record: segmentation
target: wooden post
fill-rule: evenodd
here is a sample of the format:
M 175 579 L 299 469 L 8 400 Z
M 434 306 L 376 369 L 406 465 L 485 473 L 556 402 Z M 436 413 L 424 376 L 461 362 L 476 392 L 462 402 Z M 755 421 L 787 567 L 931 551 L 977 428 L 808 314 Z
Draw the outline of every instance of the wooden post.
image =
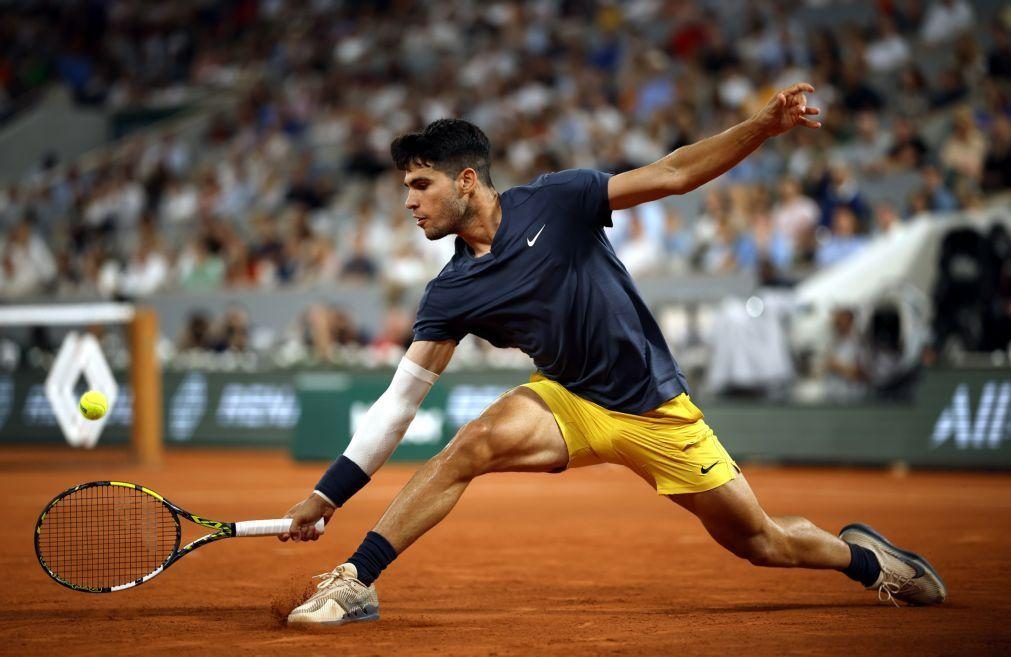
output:
M 133 418 L 131 434 L 131 446 L 135 459 L 142 465 L 160 465 L 163 455 L 163 423 L 162 380 L 160 366 L 156 351 L 158 336 L 158 318 L 153 308 L 137 307 L 130 328 L 130 349 L 131 353 L 130 376 L 133 395 Z

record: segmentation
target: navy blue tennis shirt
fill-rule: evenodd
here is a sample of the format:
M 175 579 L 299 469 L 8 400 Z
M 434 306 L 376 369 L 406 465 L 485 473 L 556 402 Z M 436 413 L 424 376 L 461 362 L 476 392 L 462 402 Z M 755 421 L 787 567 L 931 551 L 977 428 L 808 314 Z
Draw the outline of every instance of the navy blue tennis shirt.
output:
M 686 380 L 669 350 L 658 325 L 638 293 L 632 279 L 616 255 L 602 228 L 612 225 L 607 190 L 609 174 L 579 168 L 542 175 L 529 185 L 516 187 L 501 194 L 502 217 L 488 254 L 475 258 L 469 246 L 457 236 L 455 255 L 425 289 L 414 326 L 414 340 L 459 340 L 470 332 L 498 347 L 517 347 L 531 357 L 544 376 L 563 385 L 566 389 L 607 409 L 639 415 L 688 390 Z

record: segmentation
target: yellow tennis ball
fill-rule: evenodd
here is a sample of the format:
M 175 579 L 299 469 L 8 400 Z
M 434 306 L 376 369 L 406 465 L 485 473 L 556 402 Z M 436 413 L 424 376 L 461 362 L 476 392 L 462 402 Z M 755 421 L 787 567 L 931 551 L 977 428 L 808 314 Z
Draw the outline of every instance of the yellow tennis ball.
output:
M 103 417 L 107 411 L 108 407 L 108 403 L 105 395 L 98 391 L 90 390 L 81 395 L 79 406 L 81 412 L 84 417 L 90 420 L 97 420 Z

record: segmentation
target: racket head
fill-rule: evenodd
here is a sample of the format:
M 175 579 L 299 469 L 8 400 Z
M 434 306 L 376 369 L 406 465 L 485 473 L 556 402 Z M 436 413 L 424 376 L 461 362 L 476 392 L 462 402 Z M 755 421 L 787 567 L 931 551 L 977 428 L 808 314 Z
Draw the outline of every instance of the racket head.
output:
M 36 555 L 44 571 L 55 581 L 72 590 L 95 593 L 113 592 L 141 584 L 160 572 L 177 556 L 181 539 L 181 527 L 175 509 L 159 494 L 138 484 L 113 481 L 96 481 L 77 485 L 59 494 L 48 503 L 37 520 L 34 537 Z

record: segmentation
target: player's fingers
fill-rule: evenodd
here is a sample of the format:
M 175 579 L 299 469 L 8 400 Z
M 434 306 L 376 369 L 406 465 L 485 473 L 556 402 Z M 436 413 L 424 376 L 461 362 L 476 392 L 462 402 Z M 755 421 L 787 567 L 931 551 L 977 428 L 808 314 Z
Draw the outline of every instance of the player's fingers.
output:
M 311 534 L 315 532 L 313 525 L 308 523 L 300 525 L 299 529 L 300 533 L 300 540 L 305 541 L 311 540 Z
M 816 115 L 820 114 L 820 109 L 816 107 L 811 106 L 807 106 L 803 108 L 803 113 L 807 115 Z
M 809 92 L 813 93 L 815 91 L 814 87 L 810 84 L 805 82 L 801 82 L 793 85 L 787 89 L 787 93 Z
M 817 121 L 812 120 L 802 116 L 798 118 L 799 123 L 807 127 L 812 128 L 821 128 L 821 123 Z

